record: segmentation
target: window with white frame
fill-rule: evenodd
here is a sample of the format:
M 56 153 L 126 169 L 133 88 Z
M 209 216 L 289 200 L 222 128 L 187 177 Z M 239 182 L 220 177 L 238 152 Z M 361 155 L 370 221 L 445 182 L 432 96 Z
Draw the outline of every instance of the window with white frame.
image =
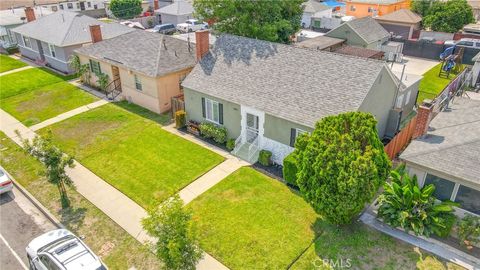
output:
M 290 141 L 290 146 L 293 147 L 294 147 L 296 140 L 299 136 L 306 133 L 309 134 L 309 132 L 301 129 L 299 128 L 291 128 Z
M 446 200 L 452 200 L 454 190 L 455 186 L 455 183 L 446 179 L 431 174 L 427 174 L 425 180 L 424 186 L 431 184 L 435 186 L 434 196 L 438 199 L 443 201 Z
M 69 9 L 73 9 L 73 4 L 71 3 L 67 3 L 67 8 Z
M 219 103 L 215 101 L 209 99 L 205 99 L 205 118 L 209 121 L 219 124 L 220 120 Z
M 87 7 L 91 8 L 89 7 L 91 7 L 91 2 L 87 2 Z
M 56 12 L 58 10 L 57 6 L 51 6 L 51 10 L 54 12 Z
M 480 191 L 472 189 L 472 188 L 461 185 L 460 184 L 458 190 L 455 195 L 455 199 L 454 201 L 460 204 L 462 209 L 464 209 L 473 213 L 478 214 L 480 215 Z
M 94 9 L 98 9 L 98 8 L 97 4 L 94 4 Z
M 64 5 L 63 4 L 59 4 L 59 7 L 62 11 L 64 9 Z
M 100 63 L 97 61 L 95 61 L 91 59 L 89 61 L 90 66 L 90 70 L 95 74 L 97 75 L 101 74 L 101 72 Z
M 23 36 L 23 42 L 25 47 L 32 48 L 31 43 L 31 41 L 29 37 Z
M 53 44 L 48 44 L 49 49 L 50 53 L 50 55 L 54 58 L 56 58 L 56 54 L 55 47 Z
M 76 4 L 76 8 L 79 9 L 80 9 L 80 3 L 77 2 Z
M 140 78 L 136 75 L 134 75 L 135 88 L 140 91 L 142 91 L 142 84 Z
M 350 11 L 356 11 L 356 7 L 353 5 L 350 6 Z

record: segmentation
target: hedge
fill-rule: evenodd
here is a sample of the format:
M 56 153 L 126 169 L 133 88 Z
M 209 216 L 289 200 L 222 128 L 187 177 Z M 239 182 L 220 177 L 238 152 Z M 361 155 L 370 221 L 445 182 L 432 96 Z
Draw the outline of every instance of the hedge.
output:
M 215 124 L 205 122 L 200 124 L 200 131 L 203 137 L 207 138 L 211 138 L 216 142 L 222 144 L 226 142 L 227 138 L 227 129 L 224 127 L 213 125 Z
M 297 186 L 297 179 L 296 175 L 298 170 L 297 164 L 297 160 L 296 156 L 294 152 L 292 152 L 292 153 L 285 157 L 283 161 L 283 177 L 286 182 L 292 185 Z
M 261 150 L 259 154 L 259 160 L 258 158 L 259 163 L 263 165 L 264 166 L 270 166 L 271 164 L 271 160 L 272 152 L 267 150 Z

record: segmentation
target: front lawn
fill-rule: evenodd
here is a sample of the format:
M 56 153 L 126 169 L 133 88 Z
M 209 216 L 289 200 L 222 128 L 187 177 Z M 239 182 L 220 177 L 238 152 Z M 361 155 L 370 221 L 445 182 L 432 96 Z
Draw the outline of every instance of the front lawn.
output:
M 223 157 L 198 145 L 163 130 L 157 122 L 163 118 L 138 106 L 122 102 L 118 104 L 108 104 L 60 122 L 39 131 L 42 135 L 48 130 L 52 130 L 55 141 L 64 151 L 72 155 L 82 164 L 145 208 L 154 204 L 157 200 L 161 201 L 174 194 L 197 178 L 223 161 Z
M 82 196 L 73 189 L 68 189 L 68 195 L 71 202 L 71 207 L 67 209 L 62 210 L 58 191 L 56 187 L 48 182 L 40 173 L 44 167 L 37 160 L 27 154 L 16 144 L 0 132 L 0 164 L 23 186 L 53 214 L 71 231 L 77 235 L 86 237 L 84 241 L 96 254 L 100 256 L 110 269 L 160 269 L 160 263 L 149 250 L 126 232 L 107 216 Z
M 423 74 L 423 78 L 420 83 L 419 88 L 419 92 L 417 100 L 417 103 L 420 104 L 422 103 L 424 99 L 434 99 L 450 82 L 452 80 L 456 77 L 457 73 L 451 72 L 449 78 L 442 77 L 438 77 L 442 64 L 440 63 L 429 70 Z
M 48 85 L 71 79 L 75 78 L 73 75 L 67 76 L 63 76 L 53 72 L 45 68 L 33 68 L 25 70 L 2 76 L 0 76 L 0 86 L 1 84 L 0 98 L 3 102 L 3 99 L 39 88 Z
M 418 263 L 423 263 L 419 254 L 415 252 L 413 247 L 369 228 L 361 223 L 357 223 L 344 227 L 333 226 L 324 221 L 297 193 L 278 181 L 268 177 L 251 168 L 245 167 L 235 172 L 193 201 L 189 206 L 193 211 L 201 246 L 204 250 L 232 269 L 287 269 L 290 265 L 294 269 L 331 269 L 322 267 L 322 259 L 343 259 L 344 266 L 350 259 L 351 269 L 415 269 Z M 443 262 L 433 259 L 437 263 L 444 264 Z M 426 258 L 433 258 L 428 255 L 422 255 Z M 427 262 L 427 266 L 434 265 Z
M 0 73 L 1 73 L 19 68 L 27 66 L 24 62 L 17 60 L 5 55 L 0 54 Z
M 0 103 L 0 107 L 7 112 L 26 125 L 29 126 L 36 124 L 53 117 L 81 106 L 88 104 L 97 100 L 97 98 L 91 95 L 71 84 L 67 82 L 60 82 L 48 85 L 47 85 L 31 91 L 24 92 L 20 94 L 3 99 Z

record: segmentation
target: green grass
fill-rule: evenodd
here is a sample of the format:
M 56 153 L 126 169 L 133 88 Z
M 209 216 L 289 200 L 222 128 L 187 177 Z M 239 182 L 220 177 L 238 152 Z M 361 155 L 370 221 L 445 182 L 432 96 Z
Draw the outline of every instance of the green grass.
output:
M 446 264 L 434 258 L 435 264 L 422 262 L 421 256 L 432 259 L 430 255 L 420 254 L 411 246 L 371 229 L 364 224 L 355 222 L 349 226 L 339 227 L 328 224 L 294 191 L 278 181 L 264 175 L 251 168 L 245 167 L 235 172 L 192 202 L 189 206 L 193 212 L 202 248 L 231 269 L 286 269 L 291 265 L 291 269 L 331 269 L 322 266 L 322 259 L 343 260 L 344 266 L 350 259 L 351 269 L 415 269 L 418 263 L 426 267 L 421 269 L 436 269 L 429 266 Z
M 1 55 L 0 53 L 0 73 L 1 73 L 19 68 L 27 66 L 27 64 L 26 64 L 21 61 L 17 60 L 5 55 Z
M 438 77 L 442 64 L 440 63 L 429 70 L 423 74 L 423 78 L 420 83 L 419 88 L 419 92 L 417 100 L 418 104 L 422 103 L 424 99 L 433 99 L 449 84 L 452 79 L 454 79 L 457 74 L 452 71 L 448 79 L 443 77 Z
M 0 131 L 0 164 L 23 186 L 69 229 L 77 235 L 86 237 L 84 241 L 96 254 L 100 256 L 110 269 L 160 269 L 160 264 L 151 252 L 149 252 L 146 247 L 142 245 L 102 212 L 72 188 L 68 189 L 68 195 L 71 202 L 71 207 L 67 209 L 62 210 L 58 191 L 56 187 L 48 182 L 40 173 L 44 167 L 37 160 L 27 154 L 18 146 Z
M 85 166 L 145 208 L 165 199 L 174 194 L 194 180 L 224 160 L 223 157 L 211 151 L 163 130 L 158 123 L 163 118 L 138 106 L 123 102 L 118 105 L 109 104 L 75 116 L 41 130 L 42 135 L 48 130 L 52 130 L 55 141 L 64 151 L 72 155 Z
M 97 98 L 79 89 L 75 86 L 67 82 L 62 81 L 45 86 L 4 99 L 0 103 L 0 107 L 7 112 L 26 125 L 29 126 L 36 124 L 53 117 L 81 106 L 88 104 L 97 100 Z
M 75 77 L 74 75 L 64 76 L 58 74 L 45 68 L 33 68 L 25 70 L 2 76 L 0 76 L 0 87 L 1 85 L 0 98 L 1 100 L 10 97 L 34 90 L 35 89 L 52 84 L 72 79 Z

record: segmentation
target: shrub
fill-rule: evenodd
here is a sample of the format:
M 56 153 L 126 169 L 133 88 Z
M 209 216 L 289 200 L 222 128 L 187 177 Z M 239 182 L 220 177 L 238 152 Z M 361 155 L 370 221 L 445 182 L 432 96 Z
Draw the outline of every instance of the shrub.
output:
M 458 234 L 460 241 L 461 239 L 461 244 L 465 245 L 468 249 L 472 249 L 474 244 L 480 243 L 480 217 L 471 215 L 472 214 L 466 214 L 464 218 L 459 222 L 458 227 Z
M 404 166 L 400 166 L 397 170 L 391 172 L 391 183 L 384 183 L 384 191 L 379 197 L 379 203 L 378 216 L 382 218 L 388 224 L 394 227 L 401 227 L 407 232 L 412 231 L 417 235 L 422 235 L 429 237 L 432 233 L 440 236 L 450 234 L 451 225 L 447 224 L 451 221 L 454 210 L 452 206 L 459 205 L 452 202 L 438 202 L 433 195 L 435 187 L 432 183 L 419 189 L 416 176 L 410 177 L 406 171 Z
M 6 52 L 9 54 L 12 54 L 19 53 L 19 50 L 18 46 L 14 46 L 6 48 Z
M 225 127 L 220 127 L 215 125 L 211 123 L 203 123 L 201 124 L 200 125 L 200 131 L 202 135 L 206 138 L 211 138 L 216 142 L 222 144 L 226 142 L 227 136 L 227 131 Z
M 292 185 L 297 186 L 297 177 L 296 175 L 298 171 L 297 162 L 297 158 L 295 152 L 293 152 L 284 158 L 283 163 L 283 177 L 286 182 Z
M 180 110 L 175 113 L 175 120 L 176 128 L 181 128 L 185 127 L 186 123 L 186 112 L 184 110 Z
M 270 166 L 272 162 L 271 161 L 272 152 L 267 150 L 261 150 L 259 154 L 259 160 L 258 158 L 259 163 L 263 165 L 264 166 Z
M 226 144 L 226 148 L 230 151 L 232 151 L 235 147 L 236 146 L 235 143 L 235 139 L 231 138 L 227 140 Z
M 452 214 L 453 215 L 447 215 L 445 218 L 445 227 L 443 228 L 439 228 L 437 235 L 444 238 L 449 236 L 451 232 L 453 227 L 457 220 L 457 218 L 456 216 Z

